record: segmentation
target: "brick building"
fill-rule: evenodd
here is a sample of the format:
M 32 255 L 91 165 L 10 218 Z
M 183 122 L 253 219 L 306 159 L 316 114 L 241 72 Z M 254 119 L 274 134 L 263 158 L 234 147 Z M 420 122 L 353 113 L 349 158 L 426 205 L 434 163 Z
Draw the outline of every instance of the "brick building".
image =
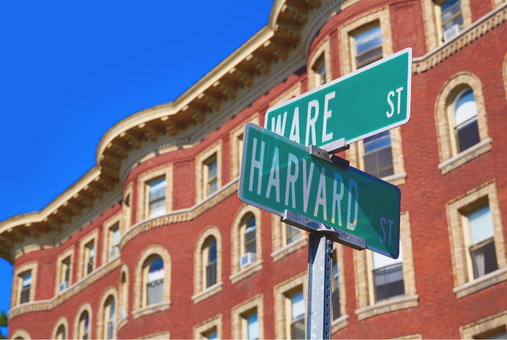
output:
M 102 137 L 96 153 L 97 165 L 40 212 L 18 215 L 0 223 L 0 255 L 14 264 L 9 330 L 9 338 L 284 338 L 304 335 L 307 266 L 307 234 L 281 223 L 277 217 L 239 201 L 237 196 L 242 127 L 248 121 L 263 125 L 266 109 L 407 47 L 413 47 L 412 116 L 410 123 L 352 145 L 349 151 L 339 154 L 352 164 L 401 188 L 401 258 L 395 261 L 334 244 L 332 338 L 461 338 L 505 336 L 507 321 L 507 255 L 504 242 L 507 231 L 507 125 L 503 120 L 507 113 L 507 2 L 496 0 L 274 0 L 269 24 L 173 102 L 149 108 L 120 121 Z

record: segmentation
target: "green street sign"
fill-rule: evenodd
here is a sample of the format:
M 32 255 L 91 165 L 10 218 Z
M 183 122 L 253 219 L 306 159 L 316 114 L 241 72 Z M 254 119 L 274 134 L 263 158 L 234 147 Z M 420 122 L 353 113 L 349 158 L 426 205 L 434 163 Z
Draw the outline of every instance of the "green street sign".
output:
M 367 66 L 359 70 L 285 102 L 268 110 L 265 119 L 265 128 L 296 142 L 303 145 L 313 145 L 331 151 L 332 147 L 328 144 L 343 138 L 349 144 L 406 123 L 410 118 L 412 59 L 412 48 L 407 48 L 401 51 Z
M 400 237 L 400 207 L 401 193 L 399 188 L 352 167 L 346 170 L 322 159 L 309 154 L 307 148 L 252 123 L 246 123 L 245 128 L 242 160 L 238 195 L 241 201 L 255 206 L 277 215 L 282 216 L 288 210 L 364 240 L 366 248 L 393 258 L 398 258 Z

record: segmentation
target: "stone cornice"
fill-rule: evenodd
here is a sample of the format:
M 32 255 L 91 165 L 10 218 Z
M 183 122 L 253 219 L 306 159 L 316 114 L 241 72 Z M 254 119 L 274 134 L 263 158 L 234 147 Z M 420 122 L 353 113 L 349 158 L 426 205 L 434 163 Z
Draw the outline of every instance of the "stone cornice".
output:
M 122 237 L 120 241 L 120 248 L 122 251 L 126 244 L 130 242 L 134 238 L 143 233 L 159 227 L 193 220 L 237 192 L 239 185 L 239 178 L 236 178 L 224 186 L 214 194 L 202 201 L 196 204 L 190 208 L 173 211 L 161 216 L 141 221 L 132 226 Z
M 413 59 L 413 63 L 412 70 L 414 74 L 421 73 L 427 71 L 469 44 L 476 40 L 500 24 L 507 20 L 507 3 L 504 3 L 478 20 L 473 23 L 462 31 L 454 38 L 424 55 Z
M 16 317 L 28 313 L 50 311 L 88 287 L 95 282 L 117 268 L 121 266 L 121 258 L 118 258 L 108 263 L 103 265 L 85 277 L 81 279 L 69 287 L 69 288 L 59 295 L 47 300 L 41 300 L 22 304 L 13 308 L 9 311 L 8 318 L 9 322 Z

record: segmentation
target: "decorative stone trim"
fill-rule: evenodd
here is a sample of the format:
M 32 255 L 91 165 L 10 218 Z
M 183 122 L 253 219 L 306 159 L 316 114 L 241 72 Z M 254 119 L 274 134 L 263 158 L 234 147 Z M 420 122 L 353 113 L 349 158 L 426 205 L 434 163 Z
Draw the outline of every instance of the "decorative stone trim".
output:
M 217 170 L 217 189 L 220 189 L 222 186 L 222 140 L 220 139 L 214 144 L 198 155 L 195 159 L 195 177 L 196 203 L 201 201 L 209 196 L 206 195 L 207 183 L 203 183 L 207 177 L 206 172 L 206 166 L 205 164 L 206 160 L 216 154 Z
M 212 236 L 215 238 L 217 245 L 217 284 L 222 282 L 222 248 L 221 235 L 219 229 L 215 226 L 209 226 L 202 231 L 197 240 L 196 246 L 194 252 L 194 294 L 200 296 L 198 293 L 209 290 L 210 287 L 207 289 L 204 288 L 203 275 L 202 271 L 203 263 L 203 246 L 208 237 Z M 200 299 L 199 298 L 197 302 L 193 297 L 195 303 L 203 300 L 204 298 Z
M 505 0 L 492 0 L 493 5 L 493 9 L 494 8 L 501 5 L 503 3 L 507 1 Z
M 99 300 L 98 310 L 97 317 L 97 332 L 96 334 L 97 338 L 107 338 L 107 334 L 104 334 L 104 314 L 105 304 L 108 298 L 112 296 L 115 304 L 119 303 L 118 302 L 118 293 L 116 287 L 110 285 L 102 294 Z M 114 319 L 113 333 L 116 338 L 117 330 L 118 313 L 116 309 Z
M 394 338 L 395 339 L 401 339 L 416 340 L 423 339 L 422 334 L 418 333 L 420 334 L 414 334 L 402 336 Z
M 389 7 L 381 7 L 353 19 L 342 26 L 338 29 L 340 57 L 340 65 L 341 77 L 356 70 L 355 60 L 354 62 L 355 54 L 353 51 L 353 46 L 351 33 L 358 28 L 378 20 L 380 22 L 383 56 L 385 57 L 391 55 L 393 52 L 393 47 L 391 31 Z
M 254 308 L 257 315 L 259 331 L 259 335 L 258 339 L 264 339 L 264 321 L 263 298 L 263 294 L 260 294 L 248 300 L 233 307 L 231 312 L 232 316 L 232 320 L 231 327 L 232 329 L 231 333 L 233 339 L 243 339 L 247 338 L 245 335 L 245 325 L 246 323 L 245 316 L 253 312 Z
M 355 313 L 364 318 L 395 310 L 417 306 L 417 300 L 412 299 L 416 294 L 415 274 L 413 258 L 413 251 L 411 239 L 410 219 L 408 211 L 400 213 L 400 233 L 401 245 L 403 253 L 403 262 L 402 262 L 405 297 L 392 299 L 375 303 L 374 289 L 372 272 L 373 268 L 372 259 L 372 252 L 368 250 L 362 251 L 354 251 L 354 260 L 355 282 L 357 309 Z M 413 301 L 407 305 L 405 298 L 410 298 L 406 301 Z M 399 301 L 403 302 L 400 305 Z
M 118 224 L 119 231 L 121 235 L 123 229 L 122 225 L 123 217 L 122 210 L 115 215 L 103 223 L 103 236 L 102 241 L 103 239 L 102 256 L 102 263 L 105 263 L 111 260 L 109 257 L 109 251 L 111 250 L 109 247 L 110 240 L 110 236 L 109 229 L 117 223 Z
M 125 234 L 125 233 L 132 225 L 132 215 L 133 195 L 133 191 L 134 181 L 131 181 L 127 186 L 124 191 L 122 202 L 122 213 L 123 219 L 121 225 L 120 223 L 121 229 L 121 235 Z
M 235 128 L 230 132 L 230 178 L 233 179 L 240 175 L 240 170 L 242 150 L 240 143 L 242 146 L 243 135 L 244 131 L 244 127 L 247 122 L 253 123 L 260 126 L 259 117 L 259 113 L 256 113 L 246 121 Z
M 230 276 L 231 283 L 234 284 L 248 277 L 261 270 L 262 270 L 263 266 L 263 260 L 259 260 L 254 263 L 253 263 L 246 267 L 238 271 L 231 275 Z
M 63 325 L 63 326 L 65 330 L 65 334 L 69 334 L 69 327 L 67 318 L 65 316 L 61 316 L 57 321 L 54 326 L 51 339 L 57 339 L 57 333 L 59 328 Z
M 507 309 L 497 314 L 483 318 L 479 320 L 461 327 L 460 328 L 461 339 L 482 339 L 487 338 L 495 334 L 495 330 L 500 329 L 505 329 L 507 326 Z
M 196 294 L 192 296 L 192 300 L 194 301 L 194 305 L 222 291 L 223 289 L 223 282 L 217 282 L 217 283 Z
M 84 249 L 87 244 L 93 241 L 95 254 L 93 261 L 93 272 L 97 268 L 98 246 L 98 238 L 99 230 L 100 229 L 96 228 L 80 240 L 79 249 L 79 259 L 78 276 L 78 280 L 79 280 L 87 276 L 86 271 L 87 268 Z
M 79 332 L 79 323 L 81 315 L 86 311 L 88 312 L 89 320 L 88 326 L 89 324 L 88 332 L 89 338 L 96 338 L 92 336 L 93 324 L 93 318 L 92 307 L 90 303 L 89 302 L 85 302 L 80 305 L 80 306 L 76 314 L 73 329 L 73 339 L 80 339 Z
M 272 259 L 273 257 L 273 262 L 276 262 L 297 251 L 307 246 L 308 244 L 308 236 L 305 234 L 299 239 L 279 249 L 272 253 L 271 254 Z
M 401 185 L 405 184 L 405 180 L 407 175 L 405 171 L 401 132 L 401 127 L 397 127 L 390 130 L 391 148 L 393 163 L 393 170 L 394 174 L 389 176 L 383 177 L 382 180 L 387 181 L 394 185 Z M 364 171 L 364 141 L 362 140 L 358 142 L 350 145 L 350 149 L 346 151 L 346 156 L 352 166 Z
M 144 316 L 152 314 L 158 312 L 169 310 L 171 306 L 171 301 L 165 301 L 158 303 L 149 305 L 132 311 L 132 313 L 134 320 Z
M 340 316 L 340 317 L 332 322 L 331 329 L 331 334 L 333 334 L 344 328 L 348 326 L 348 320 L 349 316 L 347 314 Z
M 492 138 L 487 138 L 466 150 L 451 158 L 439 164 L 438 167 L 441 171 L 443 175 L 476 158 L 492 149 Z
M 507 268 L 507 259 L 505 253 L 505 246 L 502 222 L 501 217 L 497 194 L 496 182 L 494 180 L 478 187 L 450 201 L 446 204 L 446 208 L 450 242 L 451 246 L 451 256 L 453 268 L 455 288 L 455 292 L 458 298 L 462 297 L 484 288 L 504 279 L 506 275 L 504 271 L 499 271 L 478 279 L 474 279 L 471 264 L 467 254 L 467 245 L 465 239 L 465 231 L 464 213 L 471 210 L 481 203 L 488 203 L 492 217 L 494 229 L 494 241 L 496 252 L 498 268 L 503 269 Z M 468 281 L 471 284 L 465 286 Z
M 293 244 L 300 242 L 302 242 L 301 239 L 305 239 L 308 233 L 302 230 L 300 230 L 301 235 L 300 239 L 288 245 L 287 246 L 286 232 L 286 228 L 287 224 L 283 223 L 278 215 L 272 214 L 271 217 L 271 226 L 272 244 L 272 248 L 273 252 L 271 255 L 273 258 L 274 254 L 285 254 L 282 256 L 277 256 L 275 262 L 287 255 L 301 248 L 293 249 L 292 251 Z M 287 252 L 283 252 L 286 250 L 291 250 Z M 305 246 L 306 245 L 301 245 L 301 247 Z
M 173 201 L 173 164 L 169 164 L 157 168 L 142 174 L 138 179 L 138 185 L 137 194 L 138 198 L 137 205 L 137 221 L 140 221 L 149 218 L 149 197 L 148 193 L 149 187 L 147 182 L 158 177 L 164 177 L 166 181 L 165 202 L 166 208 L 166 212 L 172 211 Z
M 407 296 L 386 300 L 367 307 L 361 308 L 355 311 L 359 321 L 363 320 L 367 318 L 386 313 L 398 310 L 417 307 L 418 303 L 419 295 L 411 295 Z
M 436 48 L 428 48 L 429 52 L 423 56 L 419 57 L 413 59 L 412 72 L 416 74 L 424 72 L 437 65 L 460 50 L 505 21 L 507 18 L 507 3 L 503 3 L 478 20 L 471 24 L 452 39 Z M 422 0 L 428 2 L 432 0 Z
M 316 73 L 314 69 L 316 63 L 322 55 L 324 58 L 326 73 L 326 83 L 332 81 L 332 68 L 330 40 L 331 39 L 327 38 L 321 42 L 319 46 L 314 52 L 308 61 L 307 70 L 308 78 L 309 90 L 316 88 Z
M 128 317 L 123 317 L 125 318 L 121 318 L 118 322 L 117 327 L 117 334 L 128 322 Z
M 38 261 L 31 261 L 20 266 L 15 269 L 13 275 L 11 298 L 11 312 L 14 307 L 18 306 L 21 307 L 27 305 L 27 304 L 35 301 L 37 283 Z M 31 281 L 29 297 L 29 303 L 20 304 L 20 297 L 22 285 L 22 279 L 20 275 L 27 271 L 31 271 Z
M 28 332 L 23 329 L 18 329 L 12 333 L 10 339 L 16 339 L 20 338 L 24 340 L 31 340 L 31 338 Z
M 244 272 L 247 268 L 240 269 L 240 258 L 243 254 L 242 245 L 244 237 L 241 233 L 244 231 L 241 224 L 244 218 L 249 214 L 254 215 L 256 226 L 256 261 L 262 261 L 262 226 L 261 211 L 256 207 L 250 205 L 244 204 L 237 212 L 235 216 L 231 231 L 232 248 L 231 251 L 231 281 L 233 276 L 239 272 Z M 261 266 L 259 270 L 263 267 Z
M 506 101 L 507 99 L 507 53 L 506 56 L 504 60 L 503 67 L 503 75 L 505 91 Z
M 222 339 L 222 314 L 213 317 L 194 327 L 193 329 L 194 339 L 204 339 L 204 334 L 214 328 L 216 328 L 217 336 L 218 339 Z
M 288 317 L 286 314 L 287 310 L 286 305 L 288 297 L 294 293 L 302 290 L 305 303 L 305 307 L 307 304 L 307 273 L 306 271 L 290 279 L 279 284 L 274 287 L 274 298 L 275 320 L 275 339 L 288 339 L 290 334 L 287 329 L 289 322 Z M 305 314 L 305 326 L 306 324 L 306 312 Z
M 60 294 L 59 289 L 59 284 L 63 282 L 61 280 L 62 270 L 62 262 L 68 257 L 70 257 L 69 274 L 69 286 L 67 289 L 72 285 L 73 279 L 73 270 L 74 258 L 75 246 L 73 245 L 70 247 L 65 251 L 57 257 L 56 264 L 55 290 L 54 295 L 56 296 Z
M 117 268 L 121 263 L 121 259 L 119 258 L 112 262 L 105 264 L 97 269 L 89 275 L 75 283 L 60 295 L 48 300 L 40 300 L 24 304 L 11 308 L 8 314 L 8 320 L 9 322 L 18 316 L 30 313 L 50 311 L 88 287 L 98 280 Z
M 165 247 L 157 244 L 150 245 L 141 252 L 136 263 L 135 272 L 134 295 L 133 314 L 138 311 L 136 310 L 150 308 L 153 306 L 146 306 L 145 294 L 148 293 L 145 291 L 147 271 L 145 274 L 145 267 L 146 261 L 155 256 L 160 256 L 163 262 L 164 268 L 163 291 L 163 302 L 170 302 L 171 282 L 171 269 L 172 263 L 170 254 Z
M 436 19 L 435 7 L 437 6 L 434 2 L 434 0 L 422 0 L 422 5 L 424 25 L 425 29 L 426 45 L 428 51 L 435 48 L 441 44 L 439 37 L 440 34 L 443 34 Z M 463 20 L 464 27 L 468 26 L 472 23 L 472 19 L 470 7 L 470 0 L 461 0 L 461 4 Z
M 284 93 L 279 97 L 270 103 L 269 106 L 270 108 L 281 104 L 289 100 L 290 99 L 298 96 L 301 95 L 301 83 L 298 83 Z
M 507 280 L 507 267 L 504 267 L 474 280 L 466 283 L 460 286 L 453 288 L 453 291 L 458 299 L 469 295 L 479 291 L 503 281 Z
M 150 339 L 170 339 L 170 332 L 168 331 L 163 331 L 165 332 L 160 332 L 151 334 L 138 338 L 139 340 Z
M 182 222 L 192 221 L 225 200 L 230 196 L 236 194 L 239 186 L 239 178 L 236 178 L 212 195 L 190 208 L 178 210 L 159 217 L 146 220 L 136 223 L 122 238 L 120 242 L 120 248 L 122 251 L 126 244 L 139 235 L 143 233 L 159 227 L 165 226 Z
M 451 77 L 442 87 L 435 103 L 435 121 L 437 132 L 437 139 L 439 147 L 439 154 L 441 163 L 439 166 L 443 174 L 461 165 L 483 153 L 491 150 L 491 145 L 485 141 L 489 139 L 485 105 L 481 81 L 477 76 L 469 72 L 459 72 Z M 461 91 L 468 88 L 472 89 L 474 94 L 477 110 L 477 119 L 480 139 L 483 143 L 470 150 L 463 151 L 464 155 L 458 154 L 457 143 L 454 133 L 453 112 L 452 114 L 454 100 Z

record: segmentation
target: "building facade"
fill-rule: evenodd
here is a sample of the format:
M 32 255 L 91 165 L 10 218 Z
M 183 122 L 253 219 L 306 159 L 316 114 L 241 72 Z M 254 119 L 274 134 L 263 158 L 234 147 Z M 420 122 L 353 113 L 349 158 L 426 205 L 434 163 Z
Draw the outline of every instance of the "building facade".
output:
M 339 156 L 349 159 L 351 165 L 397 185 L 401 191 L 401 257 L 397 261 L 334 244 L 332 338 L 481 338 L 506 336 L 507 314 L 507 250 L 507 133 L 507 3 L 503 0 L 275 0 L 267 25 L 175 101 L 139 112 L 114 125 L 101 139 L 96 154 L 96 166 L 41 211 L 13 217 L 0 223 L 0 255 L 14 264 L 9 330 L 10 339 L 52 338 L 64 339 L 113 338 L 295 338 L 304 336 L 307 277 L 308 234 L 280 222 L 279 217 L 240 202 L 237 196 L 243 127 L 247 121 L 263 125 L 267 109 L 409 46 L 413 48 L 412 115 L 410 123 L 354 144 Z

